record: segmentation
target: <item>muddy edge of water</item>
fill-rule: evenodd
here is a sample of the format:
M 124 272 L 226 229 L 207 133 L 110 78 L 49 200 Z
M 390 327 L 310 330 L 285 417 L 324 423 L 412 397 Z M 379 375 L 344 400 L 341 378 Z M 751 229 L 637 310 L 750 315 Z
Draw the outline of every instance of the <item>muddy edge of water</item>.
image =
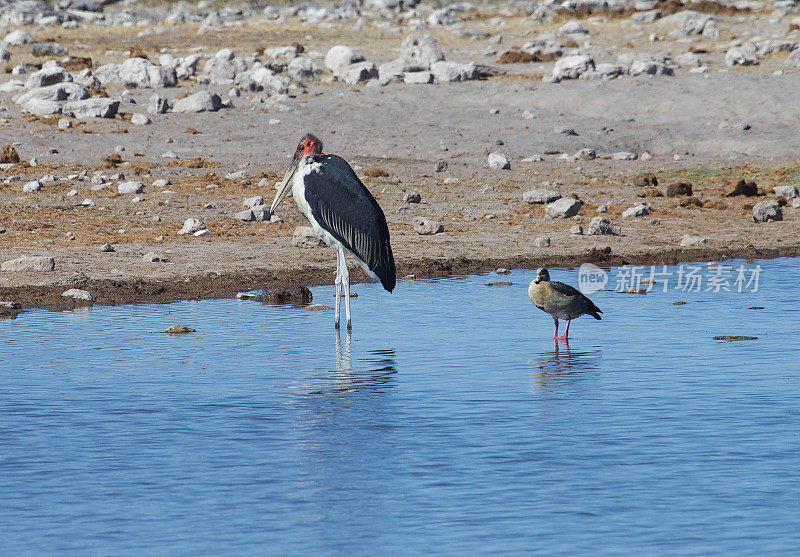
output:
M 113 305 L 149 302 L 153 303 L 233 297 L 237 292 L 252 290 L 265 290 L 268 295 L 260 297 L 261 301 L 283 303 L 308 303 L 307 286 L 332 284 L 334 270 L 320 265 L 282 270 L 255 270 L 243 272 L 197 274 L 189 277 L 165 279 L 150 279 L 139 277 L 128 277 L 120 279 L 82 279 L 44 286 L 31 285 L 8 287 L 0 287 L 0 301 L 15 302 L 16 308 L 0 307 L 0 317 L 12 316 L 29 308 L 42 308 L 56 311 L 91 305 Z M 490 271 L 500 267 L 531 269 L 543 266 L 556 267 L 574 267 L 587 262 L 605 266 L 638 265 L 672 265 L 683 262 L 719 261 L 729 259 L 763 259 L 800 256 L 800 244 L 766 249 L 744 248 L 673 249 L 656 252 L 635 252 L 615 253 L 609 248 L 600 249 L 594 248 L 586 252 L 561 255 L 532 257 L 478 258 L 459 257 L 439 260 L 428 258 L 399 262 L 397 266 L 398 276 L 414 275 L 418 278 L 444 277 Z M 78 288 L 90 291 L 94 298 L 94 303 L 61 297 L 62 292 L 69 288 Z M 353 282 L 364 282 L 365 276 L 359 269 L 352 278 Z

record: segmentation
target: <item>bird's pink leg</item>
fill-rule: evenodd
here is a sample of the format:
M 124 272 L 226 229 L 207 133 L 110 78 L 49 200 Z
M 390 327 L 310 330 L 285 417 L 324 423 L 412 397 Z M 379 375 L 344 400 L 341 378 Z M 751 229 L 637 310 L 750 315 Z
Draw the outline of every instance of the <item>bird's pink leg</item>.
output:
M 568 318 L 566 328 L 564 334 L 561 336 L 556 337 L 561 340 L 568 340 L 568 336 L 569 328 L 571 320 L 569 319 Z
M 559 339 L 558 334 L 559 322 L 557 318 L 554 318 L 555 327 L 553 339 Z

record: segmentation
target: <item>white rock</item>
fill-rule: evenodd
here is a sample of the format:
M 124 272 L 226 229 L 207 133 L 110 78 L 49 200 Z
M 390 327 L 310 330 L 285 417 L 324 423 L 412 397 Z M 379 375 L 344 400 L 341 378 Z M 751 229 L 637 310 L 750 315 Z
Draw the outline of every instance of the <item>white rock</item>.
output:
M 707 243 L 707 239 L 703 237 L 686 234 L 682 238 L 680 242 L 680 247 L 694 247 L 702 245 Z
M 622 217 L 624 218 L 639 217 L 647 215 L 651 212 L 649 208 L 646 204 L 641 204 L 641 203 L 627 209 L 622 213 Z
M 434 63 L 442 61 L 446 58 L 434 38 L 429 35 L 410 35 L 403 40 L 401 45 L 402 59 L 406 66 L 405 71 L 418 71 L 429 70 Z
M 487 160 L 489 167 L 494 170 L 508 169 L 512 168 L 508 159 L 504 154 L 495 152 L 489 154 Z
M 554 202 L 562 197 L 560 193 L 553 190 L 541 189 L 533 189 L 523 193 L 523 201 L 529 204 L 546 204 Z
M 428 71 L 419 71 L 417 72 L 408 72 L 403 74 L 403 79 L 404 83 L 409 84 L 429 84 L 433 82 L 434 78 L 433 74 Z
M 557 80 L 566 79 L 577 79 L 584 73 L 595 70 L 595 64 L 593 59 L 585 55 L 574 55 L 566 56 L 556 61 L 555 65 L 553 69 L 552 77 Z
M 143 192 L 144 188 L 142 182 L 136 181 L 129 181 L 118 184 L 118 193 L 123 194 L 138 194 Z
M 255 196 L 244 200 L 243 204 L 245 208 L 251 209 L 256 206 L 263 204 L 263 198 L 260 196 Z
M 545 206 L 545 216 L 549 218 L 570 218 L 578 213 L 583 204 L 581 201 L 570 197 L 562 197 L 553 202 L 550 203 Z
M 557 35 L 587 34 L 589 33 L 587 27 L 583 24 L 575 20 L 571 20 L 560 27 L 557 32 Z
M 346 67 L 358 62 L 364 61 L 364 57 L 352 48 L 342 45 L 338 45 L 331 48 L 326 55 L 324 63 L 325 67 L 335 74 Z
M 192 234 L 198 231 L 206 229 L 206 227 L 200 220 L 193 218 L 186 219 L 182 228 L 178 233 L 179 235 Z
M 19 46 L 35 42 L 31 35 L 26 32 L 22 30 L 16 30 L 7 34 L 4 39 L 3 42 L 9 45 L 15 46 Z
M 170 259 L 163 255 L 164 254 L 159 254 L 155 252 L 148 252 L 142 256 L 142 260 L 146 262 L 170 262 Z
M 616 152 L 612 154 L 612 159 L 615 160 L 627 161 L 634 160 L 638 157 L 635 153 L 627 152 Z
M 413 227 L 416 232 L 421 235 L 433 235 L 444 232 L 444 227 L 440 221 L 423 217 L 416 217 L 413 223 Z
M 375 65 L 370 62 L 360 62 L 344 67 L 337 71 L 337 78 L 351 86 L 361 82 L 370 80 L 378 77 L 378 71 Z
M 726 65 L 730 67 L 737 65 L 746 66 L 759 64 L 759 60 L 757 56 L 757 50 L 755 45 L 751 43 L 747 43 L 741 46 L 731 48 L 726 52 L 725 59 Z
M 290 61 L 287 67 L 287 73 L 292 79 L 299 80 L 301 79 L 306 80 L 313 79 L 320 70 L 311 59 L 303 57 L 297 57 Z
M 800 68 L 800 48 L 797 48 L 791 52 L 788 56 L 784 63 L 787 67 Z
M 222 103 L 220 98 L 217 94 L 206 91 L 200 91 L 186 97 L 175 101 L 172 110 L 173 112 L 180 113 L 216 112 L 222 107 Z
M 533 242 L 535 247 L 548 247 L 551 245 L 551 241 L 550 237 L 544 236 L 540 236 L 542 237 L 536 237 Z
M 69 289 L 61 293 L 62 297 L 72 298 L 76 300 L 93 301 L 93 296 L 89 291 L 78 289 Z
M 25 271 L 42 272 L 48 272 L 53 271 L 55 267 L 53 257 L 47 256 L 23 256 L 16 259 L 5 261 L 0 266 L 0 270 L 5 271 L 14 271 L 21 272 Z
M 62 118 L 58 120 L 58 128 L 63 131 L 65 131 L 72 128 L 73 126 L 71 120 L 70 120 L 66 118 Z
M 131 118 L 131 123 L 134 125 L 141 126 L 149 124 L 151 122 L 149 118 L 145 115 L 140 113 L 134 113 Z
M 431 64 L 430 70 L 438 81 L 443 82 L 457 82 L 478 79 L 479 73 L 475 64 L 471 62 L 466 64 L 462 64 L 453 62 L 440 61 Z
M 151 95 L 148 101 L 147 112 L 149 114 L 161 114 L 166 113 L 169 109 L 169 104 L 167 98 L 160 94 L 156 92 Z
M 753 218 L 755 222 L 780 221 L 782 220 L 782 211 L 779 202 L 773 199 L 769 199 L 760 202 L 755 205 L 752 210 Z
M 88 99 L 76 101 L 68 102 L 63 105 L 63 113 L 71 116 L 77 119 L 96 118 L 113 118 L 119 109 L 120 101 L 114 99 L 98 97 L 94 97 Z
M 40 181 L 31 181 L 24 184 L 23 189 L 23 193 L 32 193 L 36 192 L 41 191 L 42 187 L 43 187 Z
M 621 235 L 621 227 L 614 225 L 606 219 L 598 216 L 593 218 L 590 223 L 588 229 L 588 235 Z
M 58 102 L 33 98 L 20 105 L 23 111 L 34 115 L 41 116 L 60 114 L 62 110 L 62 105 Z
M 666 75 L 670 76 L 674 74 L 673 70 L 661 61 L 649 59 L 638 59 L 633 62 L 629 70 L 630 75 L 634 76 L 639 75 Z
M 774 186 L 773 190 L 775 194 L 789 199 L 798 197 L 798 190 L 795 186 L 787 185 Z

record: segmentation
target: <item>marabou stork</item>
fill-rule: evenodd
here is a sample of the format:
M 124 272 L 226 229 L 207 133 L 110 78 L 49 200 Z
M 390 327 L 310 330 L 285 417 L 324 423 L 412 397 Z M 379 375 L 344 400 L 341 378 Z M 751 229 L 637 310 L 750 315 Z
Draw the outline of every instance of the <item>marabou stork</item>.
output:
M 379 280 L 385 289 L 391 293 L 396 284 L 396 270 L 385 216 L 377 202 L 346 161 L 337 155 L 327 155 L 322 152 L 323 144 L 316 136 L 307 133 L 299 143 L 290 165 L 271 205 L 270 212 L 274 212 L 281 201 L 290 191 L 300 212 L 306 217 L 317 234 L 330 246 L 336 249 L 337 256 L 335 318 L 335 327 L 340 328 L 340 298 L 344 290 L 347 328 L 351 329 L 349 273 L 345 253 L 351 253 L 370 276 Z

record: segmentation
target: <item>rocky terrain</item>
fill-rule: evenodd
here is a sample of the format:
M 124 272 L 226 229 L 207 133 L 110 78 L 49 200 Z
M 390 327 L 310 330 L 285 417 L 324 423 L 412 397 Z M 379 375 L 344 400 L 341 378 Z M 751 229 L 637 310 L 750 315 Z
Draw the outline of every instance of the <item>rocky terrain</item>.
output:
M 267 207 L 301 135 L 312 131 L 325 142 L 325 151 L 346 157 L 385 210 L 401 277 L 473 272 L 497 267 L 695 260 L 800 254 L 799 219 L 800 17 L 795 2 L 602 2 L 594 1 L 425 4 L 387 0 L 335 4 L 97 3 L 91 0 L 67 0 L 54 4 L 25 0 L 0 7 L 0 55 L 6 71 L 0 85 L 0 291 L 3 313 L 31 306 L 66 307 L 83 304 L 230 296 L 240 291 L 262 288 L 288 300 L 301 295 L 299 285 L 333 280 L 335 255 L 301 227 L 307 224 L 288 202 L 271 216 Z

